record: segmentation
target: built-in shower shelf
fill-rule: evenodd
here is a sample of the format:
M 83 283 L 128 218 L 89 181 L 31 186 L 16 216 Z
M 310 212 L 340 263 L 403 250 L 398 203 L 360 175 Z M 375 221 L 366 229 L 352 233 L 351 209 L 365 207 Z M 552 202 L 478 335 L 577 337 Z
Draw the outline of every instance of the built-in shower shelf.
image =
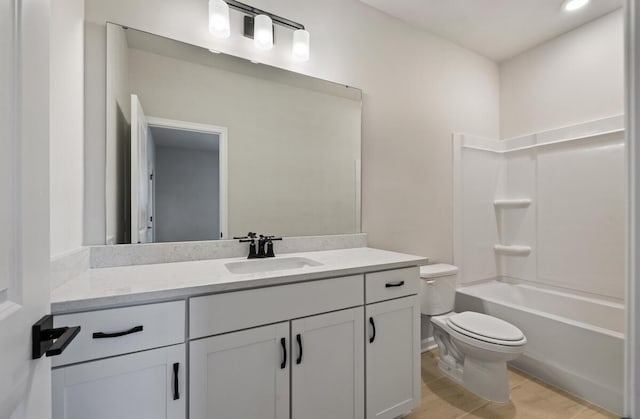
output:
M 498 199 L 494 200 L 494 204 L 495 208 L 502 209 L 510 209 L 525 208 L 529 207 L 531 203 L 531 199 L 525 198 L 519 199 Z
M 531 247 L 523 245 L 505 245 L 497 244 L 493 246 L 496 253 L 501 255 L 518 256 L 528 256 L 531 252 Z

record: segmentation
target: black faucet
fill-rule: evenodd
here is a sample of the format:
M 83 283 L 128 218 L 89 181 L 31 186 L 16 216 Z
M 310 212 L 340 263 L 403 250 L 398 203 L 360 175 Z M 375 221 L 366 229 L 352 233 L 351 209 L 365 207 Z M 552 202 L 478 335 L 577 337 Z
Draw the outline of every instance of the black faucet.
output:
M 281 237 L 257 235 L 257 233 L 249 232 L 247 236 L 239 237 L 233 237 L 241 242 L 250 242 L 249 249 L 248 259 L 261 258 L 266 258 L 275 257 L 273 241 L 276 240 L 282 240 Z M 258 243 L 256 249 L 256 238 Z
M 258 258 L 259 256 L 257 254 L 256 249 L 256 245 L 255 241 L 256 241 L 257 234 L 253 232 L 249 232 L 246 236 L 238 237 L 234 237 L 234 239 L 238 239 L 241 243 L 244 242 L 249 242 L 249 253 L 247 258 L 250 259 Z M 262 234 L 260 237 L 262 238 Z
M 260 235 L 258 242 L 258 249 L 257 258 L 264 258 L 275 257 L 273 241 L 276 240 L 282 240 L 281 237 L 270 236 L 266 236 Z

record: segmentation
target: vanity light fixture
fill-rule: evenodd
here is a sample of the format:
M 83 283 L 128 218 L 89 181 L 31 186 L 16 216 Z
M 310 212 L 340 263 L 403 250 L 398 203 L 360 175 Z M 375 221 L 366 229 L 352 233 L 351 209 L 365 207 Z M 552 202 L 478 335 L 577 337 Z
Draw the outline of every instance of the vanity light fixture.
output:
M 244 14 L 244 36 L 254 40 L 254 45 L 257 49 L 264 50 L 268 50 L 272 49 L 274 42 L 274 25 L 278 25 L 293 30 L 293 39 L 291 53 L 294 60 L 301 61 L 308 61 L 310 54 L 310 35 L 302 24 L 274 14 L 234 0 L 209 0 L 209 9 L 210 17 L 209 22 L 210 32 L 219 37 L 228 37 L 230 33 L 228 24 L 229 20 L 228 9 L 231 8 Z M 219 22 L 227 22 L 227 28 L 228 34 L 225 36 L 219 36 L 214 33 L 213 26 L 213 16 L 226 16 L 226 20 L 221 18 Z M 223 8 L 218 3 L 224 3 L 226 7 L 226 14 L 223 13 Z M 224 25 L 216 23 L 216 27 Z
M 209 0 L 209 32 L 214 36 L 223 39 L 230 37 L 230 30 L 229 7 L 225 1 L 221 0 Z
M 565 0 L 562 6 L 563 10 L 569 12 L 571 12 L 579 9 L 585 6 L 589 3 L 590 0 Z
M 294 30 L 293 37 L 292 51 L 292 55 L 296 60 L 303 61 L 308 61 L 310 53 L 310 36 L 309 32 L 303 29 Z
M 261 14 L 254 17 L 254 46 L 261 50 L 268 50 L 272 49 L 273 45 L 273 24 L 272 19 L 268 16 L 264 14 Z

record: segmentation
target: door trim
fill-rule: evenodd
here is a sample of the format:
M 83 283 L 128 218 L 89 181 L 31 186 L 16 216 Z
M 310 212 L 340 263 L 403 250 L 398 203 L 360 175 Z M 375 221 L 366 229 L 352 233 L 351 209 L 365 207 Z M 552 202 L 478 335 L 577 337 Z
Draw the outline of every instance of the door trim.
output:
M 8 204 L 7 222 L 0 219 L 0 223 L 8 229 L 8 234 L 0 240 L 6 241 L 6 246 L 8 266 L 5 270 L 0 271 L 0 275 L 6 274 L 7 276 L 4 280 L 0 280 L 0 321 L 6 318 L 19 309 L 22 296 L 18 289 L 19 282 L 18 257 L 17 249 L 21 248 L 21 239 L 20 228 L 22 221 L 21 202 L 19 192 L 21 184 L 21 161 L 20 132 L 19 124 L 21 117 L 20 87 L 22 83 L 21 70 L 22 57 L 20 53 L 20 40 L 21 22 L 17 8 L 21 6 L 16 2 L 12 2 L 13 11 L 11 49 L 11 72 L 10 77 L 12 84 L 10 91 L 10 107 L 9 112 L 6 116 L 9 124 L 9 133 L 6 147 L 9 156 L 8 161 L 9 166 L 7 170 L 8 180 L 3 179 L 2 183 L 6 182 Z M 2 248 L 5 249 L 4 242 Z
M 634 0 L 626 0 L 624 5 L 625 35 L 625 86 L 626 96 L 625 100 L 627 169 L 627 189 L 628 193 L 627 216 L 626 286 L 625 295 L 626 319 L 624 405 L 624 417 L 637 417 L 639 408 L 640 399 L 636 391 L 640 377 L 640 356 L 637 352 L 640 335 L 640 323 L 636 319 L 638 311 L 637 306 L 640 302 L 640 288 L 635 284 L 640 273 L 636 259 L 640 248 L 640 227 L 638 223 L 640 207 L 640 182 L 636 181 L 636 176 L 640 159 L 640 149 L 637 142 L 640 138 L 640 124 L 637 119 L 640 114 L 640 86 L 637 72 L 640 67 L 640 9 Z
M 148 116 L 147 121 L 149 126 L 178 129 L 188 131 L 201 132 L 219 135 L 219 218 L 219 222 L 221 235 L 220 240 L 229 239 L 228 232 L 228 131 L 227 127 L 162 118 Z

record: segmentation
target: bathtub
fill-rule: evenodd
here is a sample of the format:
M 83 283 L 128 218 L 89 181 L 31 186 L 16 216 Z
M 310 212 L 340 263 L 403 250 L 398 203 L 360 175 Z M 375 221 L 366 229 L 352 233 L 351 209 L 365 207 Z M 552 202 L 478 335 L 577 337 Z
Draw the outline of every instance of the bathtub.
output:
M 459 288 L 456 293 L 456 311 L 474 311 L 487 314 L 506 320 L 520 328 L 527 338 L 525 353 L 511 364 L 512 365 L 566 391 L 618 414 L 622 414 L 623 407 L 624 357 L 624 305 L 617 302 L 574 294 L 569 292 L 543 288 L 509 280 L 493 280 Z

